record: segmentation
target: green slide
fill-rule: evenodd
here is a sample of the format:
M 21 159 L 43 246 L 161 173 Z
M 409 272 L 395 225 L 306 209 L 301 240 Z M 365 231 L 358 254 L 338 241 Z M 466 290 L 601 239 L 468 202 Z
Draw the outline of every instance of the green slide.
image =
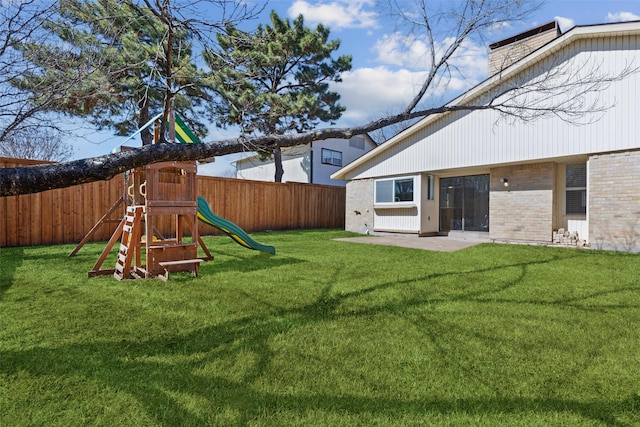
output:
M 255 241 L 242 229 L 235 224 L 217 215 L 212 212 L 208 203 L 204 198 L 198 196 L 197 200 L 198 204 L 198 208 L 197 215 L 199 220 L 224 232 L 239 244 L 247 248 L 266 252 L 275 255 L 275 249 L 273 246 L 263 245 Z

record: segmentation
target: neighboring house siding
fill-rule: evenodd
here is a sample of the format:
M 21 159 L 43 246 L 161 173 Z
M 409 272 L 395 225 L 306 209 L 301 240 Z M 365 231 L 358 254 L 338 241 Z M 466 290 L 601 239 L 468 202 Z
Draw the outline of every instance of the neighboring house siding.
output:
M 331 175 L 344 166 L 358 158 L 375 147 L 373 141 L 365 136 L 357 136 L 351 139 L 361 139 L 360 143 L 354 143 L 350 140 L 334 138 L 315 142 L 306 145 L 287 148 L 283 148 L 283 182 L 298 182 L 340 186 L 345 186 L 347 181 L 331 179 Z M 274 181 L 275 167 L 273 160 L 261 161 L 256 155 L 237 161 L 237 178 L 268 181 Z M 338 165 L 322 163 L 322 149 L 326 149 L 340 153 L 342 163 Z
M 283 149 L 282 163 L 284 172 L 282 182 L 295 182 L 306 183 L 310 182 L 310 147 L 308 145 L 295 147 L 291 149 Z M 271 160 L 261 162 L 257 156 L 253 156 L 237 162 L 237 178 L 242 179 L 269 181 L 273 182 L 275 178 L 275 163 Z
M 514 162 L 537 161 L 581 154 L 630 149 L 638 146 L 637 137 L 640 132 L 640 122 L 637 118 L 640 97 L 628 95 L 640 93 L 640 75 L 636 73 L 621 81 L 615 81 L 604 91 L 585 100 L 587 105 L 592 101 L 597 101 L 599 105 L 608 107 L 605 121 L 598 115 L 586 115 L 582 120 L 589 123 L 578 127 L 559 118 L 548 118 L 525 122 L 514 119 L 506 119 L 495 111 L 457 112 L 443 115 L 441 119 L 422 129 L 419 124 L 414 127 L 418 130 L 388 148 L 380 147 L 377 156 L 347 172 L 346 179 L 357 179 L 460 168 L 465 168 Z M 559 53 L 559 57 L 567 58 L 574 70 L 582 67 L 582 72 L 617 73 L 626 66 L 640 63 L 640 37 L 625 37 L 607 39 L 581 40 L 565 48 Z M 534 67 L 527 75 L 537 75 L 552 63 L 552 58 Z
M 640 251 L 640 151 L 597 155 L 590 158 L 588 165 L 588 197 L 589 235 L 592 246 L 596 248 Z
M 542 163 L 491 169 L 490 192 L 490 238 L 500 240 L 522 240 L 548 242 L 552 240 L 553 223 L 554 191 L 556 187 L 556 165 L 552 163 Z M 508 178 L 509 187 L 505 187 L 499 180 L 503 177 Z
M 346 181 L 331 179 L 331 175 L 337 171 L 342 167 L 350 163 L 372 149 L 374 146 L 370 141 L 364 140 L 363 148 L 353 146 L 349 140 L 333 138 L 312 143 L 313 151 L 313 182 L 318 184 L 337 185 L 346 185 Z M 322 148 L 340 152 L 342 155 L 342 165 L 338 166 L 322 163 Z M 360 139 L 365 137 L 356 137 Z

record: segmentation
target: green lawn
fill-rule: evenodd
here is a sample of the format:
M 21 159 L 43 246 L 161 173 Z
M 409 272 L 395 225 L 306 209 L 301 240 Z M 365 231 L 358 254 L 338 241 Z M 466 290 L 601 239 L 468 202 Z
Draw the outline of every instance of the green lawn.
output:
M 276 246 L 276 257 L 244 249 L 225 237 L 204 238 L 216 260 L 202 265 L 199 278 L 175 272 L 167 283 L 156 279 L 118 282 L 112 276 L 86 279 L 104 244 L 87 244 L 74 259 L 67 256 L 74 245 L 0 249 L 0 425 L 74 426 L 79 425 L 177 426 L 236 425 L 266 426 L 339 425 L 631 426 L 640 424 L 640 255 L 570 249 L 484 244 L 450 254 L 334 241 L 350 234 L 340 231 L 302 231 L 253 235 L 258 241 Z M 114 254 L 104 265 L 113 265 Z

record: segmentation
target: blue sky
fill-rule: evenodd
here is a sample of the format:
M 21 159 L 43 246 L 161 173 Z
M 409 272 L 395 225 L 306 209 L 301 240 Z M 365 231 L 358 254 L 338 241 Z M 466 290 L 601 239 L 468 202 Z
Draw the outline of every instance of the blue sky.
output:
M 341 39 L 341 47 L 338 54 L 350 54 L 353 58 L 353 69 L 343 75 L 343 81 L 332 88 L 341 94 L 341 102 L 347 109 L 338 125 L 345 126 L 361 123 L 398 109 L 411 99 L 424 73 L 424 64 L 420 61 L 422 50 L 420 42 L 409 49 L 402 34 L 395 32 L 391 20 L 376 7 L 374 0 L 271 0 L 265 10 L 264 17 L 265 23 L 271 10 L 276 10 L 281 17 L 286 16 L 293 19 L 300 14 L 304 15 L 306 25 L 313 27 L 320 22 L 331 29 L 331 39 Z M 432 93 L 431 97 L 435 103 L 442 103 L 485 79 L 487 75 L 487 44 L 494 42 L 556 19 L 564 32 L 575 25 L 581 25 L 640 20 L 640 0 L 547 0 L 526 21 L 510 23 L 490 33 L 482 40 L 471 41 L 464 46 L 455 61 L 462 74 L 453 77 L 448 86 Z M 125 138 L 112 136 L 109 132 L 95 132 L 84 129 L 85 140 L 76 141 L 74 158 L 84 158 L 108 153 Z M 201 169 L 204 174 L 222 174 L 229 169 L 228 159 L 221 158 L 211 165 Z M 229 131 L 225 132 L 212 127 L 207 141 L 233 136 Z

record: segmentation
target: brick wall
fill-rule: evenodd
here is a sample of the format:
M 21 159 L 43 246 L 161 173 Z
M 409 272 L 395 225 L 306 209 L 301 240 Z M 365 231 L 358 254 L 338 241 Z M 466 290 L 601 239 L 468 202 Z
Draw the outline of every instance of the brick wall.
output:
M 556 173 L 556 165 L 552 163 L 533 164 L 499 168 L 492 168 L 490 172 L 490 238 L 500 240 L 512 240 L 550 242 L 552 237 L 555 181 Z M 509 186 L 505 187 L 499 180 L 504 177 L 508 178 Z
M 628 152 L 593 156 L 589 159 L 588 168 L 588 201 L 589 233 L 590 243 L 593 248 L 632 251 L 636 252 L 640 251 L 640 151 Z
M 557 37 L 556 29 L 538 34 L 520 41 L 492 50 L 489 54 L 489 76 L 490 76 L 505 68 Z
M 373 179 L 357 180 L 349 181 L 346 186 L 346 201 L 345 224 L 345 230 L 360 233 L 365 233 L 373 230 L 373 219 L 374 183 Z

